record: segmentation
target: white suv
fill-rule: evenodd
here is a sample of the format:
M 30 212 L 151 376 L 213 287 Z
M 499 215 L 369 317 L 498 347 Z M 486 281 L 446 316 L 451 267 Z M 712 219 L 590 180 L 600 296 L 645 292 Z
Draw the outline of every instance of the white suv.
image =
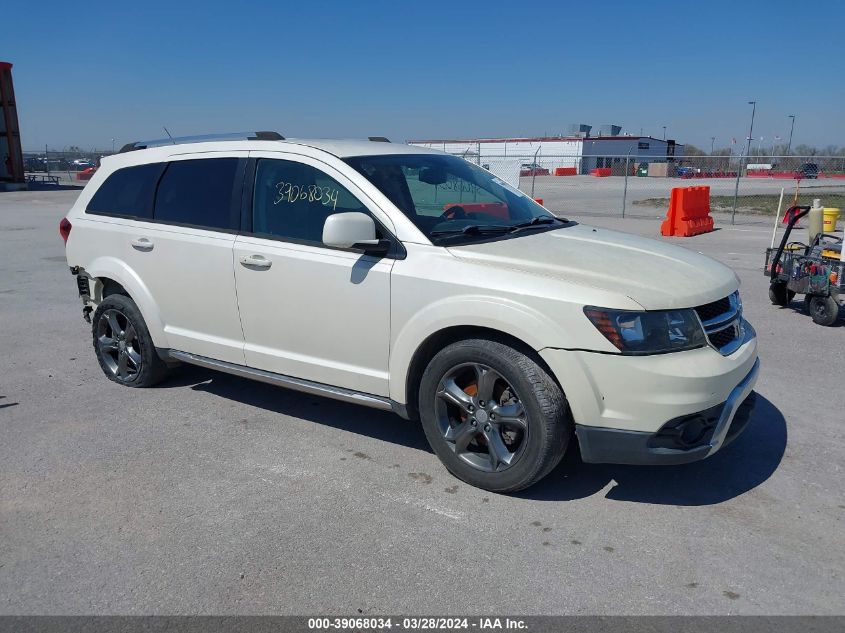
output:
M 675 464 L 705 458 L 732 440 L 747 423 L 758 369 L 755 331 L 743 318 L 736 274 L 724 265 L 687 249 L 561 219 L 484 169 L 444 153 L 383 141 L 285 140 L 274 133 L 258 133 L 249 139 L 156 146 L 139 142 L 106 159 L 61 224 L 69 266 L 77 278 L 85 318 L 92 318 L 94 351 L 106 377 L 125 386 L 148 387 L 163 379 L 170 365 L 184 362 L 419 418 L 434 451 L 454 475 L 476 486 L 501 493 L 526 488 L 553 470 L 576 435 L 583 461 L 640 464 Z

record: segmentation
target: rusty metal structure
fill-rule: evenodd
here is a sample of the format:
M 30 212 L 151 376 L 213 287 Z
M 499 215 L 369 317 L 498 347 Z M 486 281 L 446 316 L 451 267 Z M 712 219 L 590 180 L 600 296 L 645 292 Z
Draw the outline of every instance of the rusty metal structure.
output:
M 24 165 L 15 97 L 11 72 L 12 64 L 0 61 L 0 188 L 9 189 L 25 188 Z

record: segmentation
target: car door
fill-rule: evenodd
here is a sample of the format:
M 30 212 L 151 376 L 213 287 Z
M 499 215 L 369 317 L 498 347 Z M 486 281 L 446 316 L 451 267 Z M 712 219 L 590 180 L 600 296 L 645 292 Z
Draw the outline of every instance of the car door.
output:
M 154 199 L 151 219 L 132 223 L 126 232 L 125 260 L 147 287 L 158 308 L 171 349 L 244 365 L 243 336 L 237 305 L 233 271 L 233 247 L 239 224 L 243 174 L 247 157 L 247 152 L 181 155 L 163 164 Z
M 247 366 L 374 395 L 388 396 L 388 362 L 390 331 L 390 274 L 394 259 L 389 256 L 371 256 L 357 250 L 328 248 L 321 242 L 324 220 L 333 213 L 356 211 L 372 215 L 373 205 L 348 177 L 332 166 L 307 156 L 252 151 L 245 195 L 245 230 L 237 237 L 234 250 L 236 288 L 245 343 L 244 352 Z M 383 217 L 379 230 L 388 233 Z

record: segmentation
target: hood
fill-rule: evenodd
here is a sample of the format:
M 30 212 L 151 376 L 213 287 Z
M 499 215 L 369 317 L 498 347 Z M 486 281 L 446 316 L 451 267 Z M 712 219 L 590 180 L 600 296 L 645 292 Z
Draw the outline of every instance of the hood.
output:
M 739 280 L 732 269 L 702 254 L 663 242 L 633 235 L 579 224 L 572 227 L 526 234 L 519 237 L 483 243 L 449 247 L 451 253 L 462 260 L 555 278 L 566 282 L 593 287 L 627 296 L 648 310 L 696 307 L 728 296 L 739 287 Z

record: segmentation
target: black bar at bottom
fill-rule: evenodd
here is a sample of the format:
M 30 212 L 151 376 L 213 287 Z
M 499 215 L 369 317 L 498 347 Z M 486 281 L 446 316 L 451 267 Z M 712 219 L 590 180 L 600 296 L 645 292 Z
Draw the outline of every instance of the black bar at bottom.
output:
M 501 615 L 449 616 L 397 616 L 356 614 L 344 616 L 9 616 L 0 616 L 0 633 L 292 633 L 322 631 L 349 631 L 394 633 L 398 631 L 514 631 L 542 633 L 841 633 L 845 628 L 845 616 L 505 616 Z

